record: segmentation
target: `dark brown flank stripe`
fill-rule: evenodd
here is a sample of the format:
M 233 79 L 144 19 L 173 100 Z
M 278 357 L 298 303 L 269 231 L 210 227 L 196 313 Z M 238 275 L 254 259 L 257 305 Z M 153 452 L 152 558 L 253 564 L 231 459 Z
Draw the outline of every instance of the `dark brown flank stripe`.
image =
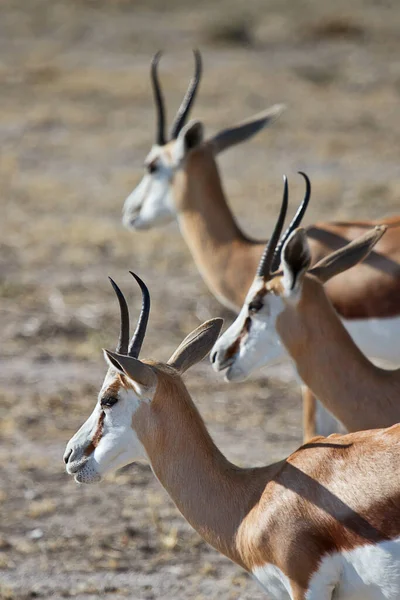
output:
M 87 447 L 84 452 L 85 456 L 89 456 L 95 449 L 99 443 L 103 432 L 103 428 L 105 416 L 105 412 L 103 410 L 100 415 L 96 430 L 93 437 L 91 441 Z

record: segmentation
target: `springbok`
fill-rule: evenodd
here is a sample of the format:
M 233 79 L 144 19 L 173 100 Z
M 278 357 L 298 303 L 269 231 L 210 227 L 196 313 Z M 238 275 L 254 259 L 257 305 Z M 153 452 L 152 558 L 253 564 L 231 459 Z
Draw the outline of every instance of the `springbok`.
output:
M 205 541 L 253 575 L 270 597 L 276 600 L 354 600 L 358 598 L 397 600 L 400 596 L 400 477 L 398 465 L 400 458 L 400 427 L 317 439 L 296 451 L 285 460 L 261 468 L 239 468 L 228 461 L 214 444 L 180 376 L 206 355 L 218 336 L 222 323 L 220 318 L 202 324 L 184 340 L 167 363 L 138 359 L 146 328 L 150 298 L 146 286 L 136 275 L 143 297 L 142 311 L 135 333 L 129 343 L 129 320 L 127 304 L 120 289 L 113 283 L 120 304 L 121 330 L 116 352 L 103 351 L 109 368 L 92 415 L 69 442 L 64 455 L 67 471 L 78 482 L 90 483 L 98 481 L 107 473 L 138 459 L 146 459 L 182 514 Z
M 123 221 L 126 226 L 135 230 L 146 229 L 177 218 L 180 229 L 200 273 L 211 292 L 222 304 L 237 312 L 243 304 L 266 243 L 253 241 L 241 231 L 229 209 L 216 162 L 216 156 L 222 151 L 249 138 L 273 121 L 282 112 L 282 106 L 278 105 L 240 125 L 222 131 L 208 139 L 204 139 L 203 124 L 198 121 L 186 122 L 197 91 L 201 75 L 201 61 L 199 52 L 195 52 L 196 67 L 195 74 L 175 119 L 168 141 L 165 134 L 165 109 L 157 71 L 160 53 L 153 58 L 151 74 L 157 113 L 156 141 L 145 161 L 146 175 L 124 203 Z M 392 228 L 368 259 L 368 265 L 357 266 L 349 273 L 344 273 L 327 284 L 326 291 L 356 343 L 367 356 L 386 361 L 393 366 L 400 365 L 400 271 L 400 217 L 384 219 Z M 307 233 L 313 264 L 328 253 L 345 245 L 381 221 L 353 222 L 340 223 L 319 223 L 308 228 Z M 316 412 L 314 398 L 303 390 L 304 414 L 310 433 L 330 433 L 336 426 L 319 404 Z M 318 414 L 318 424 L 313 418 Z
M 390 426 L 400 421 L 400 369 L 390 371 L 379 368 L 369 361 L 356 345 L 342 323 L 325 292 L 323 284 L 363 260 L 386 231 L 386 227 L 379 226 L 342 248 L 325 257 L 312 268 L 310 250 L 304 229 L 287 229 L 281 241 L 277 244 L 283 226 L 288 200 L 288 189 L 286 180 L 281 210 L 273 235 L 260 262 L 257 273 L 239 316 L 218 340 L 211 354 L 215 370 L 226 370 L 225 379 L 234 381 L 248 377 L 253 370 L 274 360 L 276 354 L 281 354 L 282 344 L 293 361 L 300 378 L 332 414 L 350 431 Z M 274 273 L 274 266 L 281 261 L 282 270 Z

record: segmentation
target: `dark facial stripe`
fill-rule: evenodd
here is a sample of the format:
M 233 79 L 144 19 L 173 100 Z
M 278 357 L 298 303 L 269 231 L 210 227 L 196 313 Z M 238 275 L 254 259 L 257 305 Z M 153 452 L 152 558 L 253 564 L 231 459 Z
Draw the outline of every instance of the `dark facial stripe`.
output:
M 232 358 L 238 351 L 240 347 L 241 340 L 243 339 L 245 335 L 249 333 L 251 326 L 251 318 L 247 317 L 245 321 L 244 325 L 240 333 L 236 339 L 233 343 L 226 351 L 226 358 Z
M 87 447 L 84 452 L 85 456 L 89 456 L 95 449 L 98 445 L 100 441 L 102 436 L 105 416 L 105 412 L 103 410 L 100 414 L 100 415 L 96 430 L 92 439 Z

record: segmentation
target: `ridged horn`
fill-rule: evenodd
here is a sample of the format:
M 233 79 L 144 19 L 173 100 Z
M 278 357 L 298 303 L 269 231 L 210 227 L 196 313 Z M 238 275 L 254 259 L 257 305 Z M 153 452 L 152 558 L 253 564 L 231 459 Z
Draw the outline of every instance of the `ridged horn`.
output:
M 202 61 L 200 52 L 196 49 L 193 50 L 195 65 L 195 72 L 193 77 L 189 84 L 187 91 L 178 110 L 171 128 L 171 133 L 170 135 L 171 139 L 176 139 L 178 136 L 188 117 L 190 110 L 195 98 L 202 73 Z
M 156 142 L 159 145 L 163 145 L 166 143 L 165 134 L 165 114 L 164 101 L 158 77 L 158 66 L 162 53 L 160 50 L 154 56 L 151 63 L 151 78 L 156 109 L 157 117 Z
M 284 175 L 284 192 L 280 212 L 271 237 L 266 246 L 258 267 L 257 276 L 264 277 L 269 276 L 274 256 L 275 249 L 279 241 L 279 240 L 286 216 L 288 205 L 288 184 L 287 177 Z
M 117 347 L 116 348 L 116 352 L 120 354 L 126 354 L 128 350 L 129 342 L 129 313 L 127 303 L 124 296 L 122 292 L 118 286 L 110 276 L 109 279 L 116 294 L 119 303 L 120 311 L 120 333 Z
M 142 305 L 140 314 L 136 328 L 128 347 L 128 355 L 135 358 L 138 358 L 146 332 L 150 309 L 150 296 L 148 288 L 145 284 L 134 272 L 130 271 L 130 274 L 135 278 L 141 289 L 142 293 Z
M 277 246 L 275 251 L 274 256 L 271 267 L 271 273 L 279 269 L 282 249 L 287 240 L 291 234 L 300 224 L 308 206 L 309 201 L 311 193 L 311 184 L 309 179 L 307 175 L 303 172 L 299 171 L 298 173 L 305 179 L 306 189 L 304 198 L 291 222 L 281 238 Z

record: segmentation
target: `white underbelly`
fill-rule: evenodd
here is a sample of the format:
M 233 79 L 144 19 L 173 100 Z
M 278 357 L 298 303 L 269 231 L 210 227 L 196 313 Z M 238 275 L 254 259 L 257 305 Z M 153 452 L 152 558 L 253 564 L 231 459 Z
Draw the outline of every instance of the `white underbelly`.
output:
M 353 550 L 326 556 L 321 562 L 319 567 L 312 577 L 304 600 L 400 600 L 400 537 L 393 541 L 383 542 L 374 546 L 370 545 L 359 547 Z M 254 570 L 253 574 L 271 600 L 292 600 L 290 584 L 289 579 L 275 566 L 267 564 Z
M 400 316 L 391 318 L 381 319 L 349 320 L 343 320 L 343 323 L 350 334 L 363 353 L 369 357 L 384 361 L 394 367 L 400 366 Z M 399 300 L 399 310 L 400 308 L 400 298 Z

